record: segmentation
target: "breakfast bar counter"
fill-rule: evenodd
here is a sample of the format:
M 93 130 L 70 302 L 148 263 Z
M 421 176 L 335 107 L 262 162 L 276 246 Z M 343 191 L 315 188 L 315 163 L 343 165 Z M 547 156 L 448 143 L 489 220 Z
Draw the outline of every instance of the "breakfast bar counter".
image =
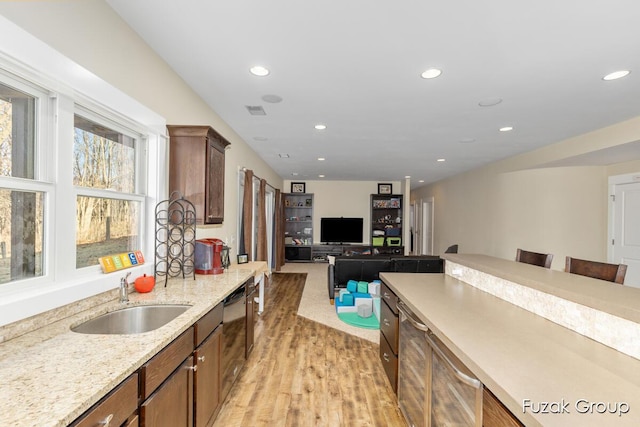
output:
M 27 427 L 66 426 L 79 416 L 192 325 L 239 286 L 256 274 L 255 270 L 238 268 L 218 275 L 203 276 L 199 275 L 185 279 L 169 279 L 166 288 L 159 282 L 150 293 L 129 293 L 129 303 L 121 303 L 115 298 L 118 290 L 110 291 L 106 301 L 0 344 L 0 426 Z M 187 304 L 192 306 L 169 323 L 155 330 L 141 334 L 125 335 L 91 335 L 72 332 L 70 328 L 106 312 L 119 308 L 150 304 Z
M 425 274 L 381 273 L 381 278 L 398 296 L 432 331 L 525 426 L 640 426 L 640 360 L 557 323 L 531 311 L 448 274 Z M 524 268 L 511 261 L 471 256 L 476 275 L 455 270 L 455 274 L 466 275 L 466 280 L 475 281 L 484 274 L 483 260 L 491 267 L 501 266 L 508 270 L 498 274 L 515 281 L 521 276 L 539 279 L 537 289 L 553 286 L 553 281 L 562 282 L 563 275 L 572 281 L 568 273 L 552 272 L 552 283 L 544 283 L 545 269 L 528 265 Z M 597 304 L 604 304 L 609 312 L 621 313 L 633 318 L 632 301 L 609 300 L 603 295 L 604 300 Z M 452 265 L 456 268 L 472 265 L 464 255 L 458 255 Z M 576 288 L 552 290 L 555 294 L 580 293 Z M 635 289 L 627 291 L 629 299 L 640 298 L 640 290 Z M 502 290 L 512 298 L 518 299 L 518 291 Z M 592 295 L 586 294 L 575 298 L 591 301 Z M 492 276 L 481 278 L 485 281 L 492 281 Z M 545 307 L 550 312 L 555 307 Z

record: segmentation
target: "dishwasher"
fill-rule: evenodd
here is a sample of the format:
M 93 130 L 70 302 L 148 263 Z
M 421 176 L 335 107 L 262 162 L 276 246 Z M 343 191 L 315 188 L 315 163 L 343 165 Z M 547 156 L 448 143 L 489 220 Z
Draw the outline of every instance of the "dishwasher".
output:
M 398 384 L 398 398 L 400 409 L 410 427 L 442 427 L 446 426 L 467 427 L 482 427 L 482 405 L 483 385 L 418 318 L 403 302 L 399 301 L 397 305 L 400 314 L 399 327 Z
M 223 327 L 222 331 L 223 335 L 222 352 L 222 375 L 221 400 L 224 400 L 235 380 L 239 374 L 245 362 L 246 342 L 246 293 L 248 289 L 246 282 L 240 286 L 224 299 L 223 316 Z

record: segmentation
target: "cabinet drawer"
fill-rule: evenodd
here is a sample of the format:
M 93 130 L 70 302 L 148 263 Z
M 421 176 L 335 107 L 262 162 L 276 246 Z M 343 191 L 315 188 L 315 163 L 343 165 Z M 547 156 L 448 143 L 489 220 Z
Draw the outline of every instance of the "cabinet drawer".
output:
M 385 301 L 396 316 L 398 315 L 397 305 L 398 299 L 394 292 L 390 290 L 386 284 L 382 281 L 381 290 L 381 296 L 383 301 Z
M 380 350 L 380 359 L 382 363 L 383 367 L 394 393 L 397 393 L 398 360 L 397 356 L 391 349 L 387 341 L 382 333 L 381 333 L 379 346 Z
M 398 329 L 399 325 L 398 314 L 394 313 L 386 303 L 381 303 L 380 320 L 380 328 L 381 332 L 386 338 L 394 355 L 398 355 Z
M 195 345 L 196 347 L 202 343 L 223 321 L 223 303 L 221 302 L 212 309 L 194 324 L 195 341 L 196 339 Z
M 138 374 L 134 373 L 103 398 L 102 400 L 73 423 L 70 425 L 74 427 L 92 427 L 105 424 L 108 420 L 112 426 L 120 426 L 136 411 L 138 404 Z
M 194 328 L 191 327 L 182 334 L 141 367 L 140 371 L 141 379 L 141 386 L 142 398 L 145 399 L 150 396 L 153 392 L 194 350 Z
M 523 427 L 523 424 L 486 388 L 483 391 L 483 426 L 490 427 Z

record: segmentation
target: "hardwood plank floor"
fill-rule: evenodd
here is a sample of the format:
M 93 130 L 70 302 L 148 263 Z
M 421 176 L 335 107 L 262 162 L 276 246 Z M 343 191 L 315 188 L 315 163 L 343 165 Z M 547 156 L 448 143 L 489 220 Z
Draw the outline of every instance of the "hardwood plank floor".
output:
M 406 426 L 397 405 L 396 398 L 387 380 L 378 357 L 378 345 L 296 315 L 304 284 L 306 274 L 294 273 L 275 273 L 265 291 L 265 310 L 256 323 L 256 344 L 243 370 L 222 407 L 214 425 L 218 427 L 251 426 L 329 426 Z

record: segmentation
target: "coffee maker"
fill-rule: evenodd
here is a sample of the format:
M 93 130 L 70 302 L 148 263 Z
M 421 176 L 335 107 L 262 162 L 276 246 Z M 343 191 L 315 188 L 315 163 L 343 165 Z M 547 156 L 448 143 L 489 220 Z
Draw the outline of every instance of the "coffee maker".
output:
M 224 244 L 222 240 L 214 238 L 207 238 L 203 239 L 199 239 L 195 241 L 195 274 L 221 274 L 224 272 L 221 255 Z

